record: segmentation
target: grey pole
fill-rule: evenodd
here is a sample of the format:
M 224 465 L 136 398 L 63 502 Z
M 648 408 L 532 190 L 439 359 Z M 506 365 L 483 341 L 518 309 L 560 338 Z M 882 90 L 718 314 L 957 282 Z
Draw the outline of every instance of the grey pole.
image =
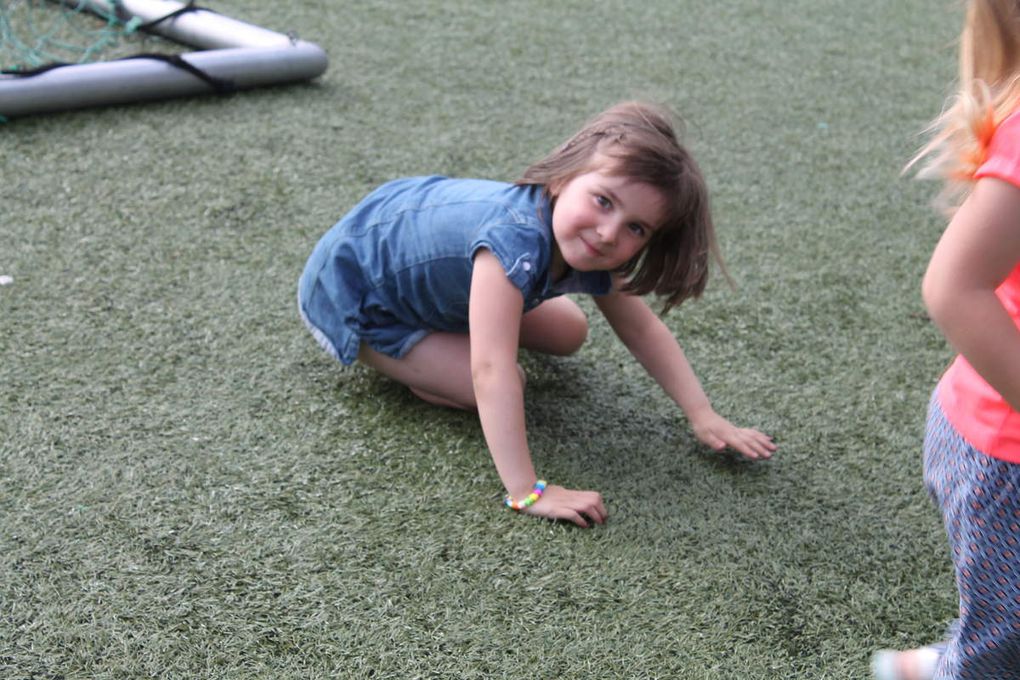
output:
M 151 30 L 173 40 L 203 49 L 181 55 L 183 60 L 212 77 L 229 82 L 236 90 L 311 79 L 324 72 L 329 64 L 325 52 L 316 45 L 205 10 L 198 10 L 185 13 L 155 25 Z M 11 117 L 79 108 L 208 93 L 215 90 L 211 85 L 193 74 L 165 62 L 147 59 L 125 59 L 114 61 L 59 67 L 34 76 L 0 75 L 0 116 Z M 143 23 L 163 17 L 185 5 L 169 0 L 122 0 L 119 4 L 121 10 L 139 18 Z M 89 0 L 89 8 L 101 14 L 114 11 L 113 3 L 106 0 Z

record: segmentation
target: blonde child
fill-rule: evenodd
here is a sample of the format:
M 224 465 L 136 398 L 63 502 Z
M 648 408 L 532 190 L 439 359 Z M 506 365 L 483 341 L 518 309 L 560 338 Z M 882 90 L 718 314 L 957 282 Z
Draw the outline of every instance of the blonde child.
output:
M 710 254 L 718 257 L 704 180 L 692 158 L 680 144 L 668 112 L 647 104 L 629 101 L 606 110 L 547 157 L 528 168 L 516 184 L 432 176 L 391 181 L 368 195 L 318 242 L 299 281 L 300 315 L 323 348 L 346 365 L 358 360 L 401 383 L 424 401 L 443 406 L 476 410 L 510 508 L 536 516 L 569 521 L 583 527 L 606 521 L 607 511 L 599 493 L 547 484 L 535 473 L 526 436 L 523 393 L 525 377 L 516 360 L 519 347 L 555 355 L 570 355 L 579 349 L 589 332 L 585 313 L 565 293 L 589 293 L 620 339 L 683 411 L 699 440 L 716 450 L 730 447 L 749 458 L 768 458 L 775 448 L 768 435 L 735 426 L 714 411 L 675 338 L 640 296 L 651 292 L 663 297 L 665 310 L 702 293 L 706 284 Z
M 923 296 L 932 318 L 959 354 L 937 385 L 930 403 L 924 449 L 925 483 L 943 515 L 955 567 L 960 612 L 943 643 L 904 652 L 880 652 L 873 658 L 873 672 L 881 680 L 1020 680 L 1020 327 L 1020 0 L 971 0 L 968 4 L 960 51 L 960 92 L 954 104 L 934 123 L 935 137 L 919 156 L 931 158 L 927 169 L 948 180 L 948 189 L 961 188 L 967 193 L 934 251 L 923 284 Z

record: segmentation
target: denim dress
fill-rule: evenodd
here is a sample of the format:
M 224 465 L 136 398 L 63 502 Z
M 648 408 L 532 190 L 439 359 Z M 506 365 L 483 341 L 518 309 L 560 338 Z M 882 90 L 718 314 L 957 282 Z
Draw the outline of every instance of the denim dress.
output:
M 571 272 L 553 286 L 548 276 L 553 250 L 551 207 L 540 186 L 434 176 L 399 179 L 389 182 L 368 195 L 318 241 L 299 280 L 298 299 L 301 316 L 321 345 L 343 364 L 352 364 L 362 341 L 379 352 L 399 359 L 431 331 L 468 333 L 469 296 L 474 256 L 481 247 L 490 250 L 501 264 L 510 282 L 522 292 L 525 313 L 550 298 L 566 293 L 608 294 L 612 280 L 607 272 Z

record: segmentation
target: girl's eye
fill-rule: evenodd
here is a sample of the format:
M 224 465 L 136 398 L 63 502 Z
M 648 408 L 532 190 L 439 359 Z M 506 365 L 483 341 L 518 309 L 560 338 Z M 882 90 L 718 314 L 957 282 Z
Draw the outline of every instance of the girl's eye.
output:
M 631 233 L 638 237 L 643 237 L 646 232 L 645 228 L 639 223 L 631 223 L 627 226 Z
M 610 208 L 612 205 L 611 201 L 606 197 L 602 195 L 596 195 L 596 201 L 599 206 L 606 209 Z

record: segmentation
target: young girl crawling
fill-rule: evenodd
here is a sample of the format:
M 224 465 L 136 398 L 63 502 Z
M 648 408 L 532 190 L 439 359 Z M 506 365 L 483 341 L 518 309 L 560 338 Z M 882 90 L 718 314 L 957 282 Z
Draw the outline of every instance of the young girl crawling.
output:
M 711 255 L 718 256 L 705 182 L 696 164 L 680 143 L 668 112 L 648 104 L 627 101 L 603 112 L 547 157 L 532 165 L 516 183 L 431 176 L 393 180 L 368 195 L 321 238 L 309 259 L 299 282 L 300 315 L 320 344 L 344 365 L 359 360 L 402 384 L 426 402 L 456 408 L 477 410 L 488 447 L 506 492 L 506 506 L 528 514 L 572 522 L 583 527 L 606 521 L 607 512 L 600 494 L 546 483 L 535 472 L 527 442 L 523 396 L 525 376 L 516 359 L 519 347 L 560 356 L 575 353 L 587 338 L 588 326 L 584 312 L 564 293 L 588 293 L 630 352 L 683 411 L 699 441 L 717 450 L 729 447 L 750 459 L 769 458 L 776 448 L 770 437 L 756 430 L 737 427 L 715 412 L 675 337 L 640 296 L 651 293 L 661 296 L 666 310 L 704 292 Z

